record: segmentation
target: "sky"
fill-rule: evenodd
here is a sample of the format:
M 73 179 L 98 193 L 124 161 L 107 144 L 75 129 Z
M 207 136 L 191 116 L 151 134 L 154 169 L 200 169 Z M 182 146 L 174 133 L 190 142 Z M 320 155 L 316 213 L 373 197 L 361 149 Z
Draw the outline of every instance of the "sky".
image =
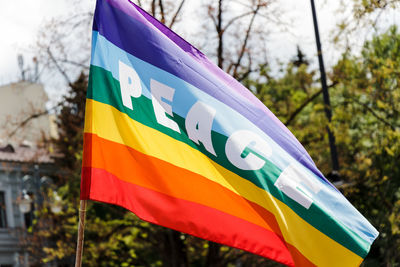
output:
M 0 0 L 0 31 L 2 36 L 0 44 L 0 84 L 5 84 L 16 80 L 20 72 L 17 63 L 17 54 L 26 54 L 25 62 L 31 59 L 27 53 L 26 53 L 30 46 L 34 44 L 37 33 L 40 26 L 46 19 L 50 19 L 56 16 L 62 15 L 68 6 L 64 0 L 37 0 L 33 1 L 27 0 L 15 0 L 11 1 L 5 0 Z
M 34 45 L 38 30 L 44 22 L 64 14 L 72 13 L 71 4 L 74 0 L 67 1 L 63 0 L 15 0 L 11 1 L 5 0 L 0 0 L 0 30 L 2 37 L 0 44 L 0 85 L 17 81 L 20 74 L 17 61 L 17 54 L 23 54 L 26 63 L 31 63 L 33 55 L 28 52 L 30 48 Z M 276 32 L 269 37 L 269 47 L 270 51 L 274 51 L 274 56 L 286 61 L 294 56 L 296 52 L 296 45 L 299 45 L 305 52 L 308 57 L 314 59 L 317 63 L 316 54 L 315 41 L 311 14 L 310 1 L 306 0 L 279 0 L 284 13 L 282 19 L 290 25 L 287 30 L 280 32 Z M 335 12 L 340 6 L 340 1 L 316 0 L 317 12 L 324 55 L 325 63 L 328 67 L 333 65 L 340 54 L 331 42 L 331 35 L 341 14 Z M 398 14 L 394 13 L 389 16 L 388 23 L 399 20 Z M 94 9 L 94 1 L 87 1 L 87 6 L 84 8 Z M 48 92 L 53 90 L 44 84 Z M 193 0 L 187 1 L 186 5 L 189 5 Z

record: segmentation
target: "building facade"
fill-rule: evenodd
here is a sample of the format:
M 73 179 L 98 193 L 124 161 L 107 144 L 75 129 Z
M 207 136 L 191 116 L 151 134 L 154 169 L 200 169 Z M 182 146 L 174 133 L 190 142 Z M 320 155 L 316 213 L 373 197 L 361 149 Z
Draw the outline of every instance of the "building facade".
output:
M 20 266 L 29 266 L 27 251 L 25 250 L 27 230 L 32 222 L 34 209 L 37 203 L 31 201 L 31 209 L 27 212 L 21 211 L 21 199 L 23 199 L 23 194 L 30 194 L 35 199 L 42 193 L 40 189 L 40 180 L 44 177 L 50 176 L 54 173 L 53 162 L 48 152 L 42 149 L 34 149 L 27 147 L 20 147 L 14 148 L 10 146 L 0 148 L 0 267 L 9 266 L 15 267 Z
M 53 161 L 51 157 L 49 139 L 57 137 L 54 116 L 48 114 L 46 107 L 48 97 L 42 85 L 24 81 L 0 87 L 0 267 L 6 267 L 29 266 L 28 255 L 25 248 L 26 242 L 27 230 L 32 222 L 34 211 L 42 194 L 41 181 L 46 177 L 51 177 L 54 172 Z M 23 200 L 28 200 L 28 210 L 26 204 Z
M 55 116 L 47 112 L 46 105 L 49 99 L 42 85 L 25 81 L 14 83 L 0 87 L 0 140 L 4 144 L 9 144 L 18 145 L 22 143 L 30 144 L 32 146 L 43 146 L 45 141 L 53 137 L 57 137 L 57 132 L 55 124 Z

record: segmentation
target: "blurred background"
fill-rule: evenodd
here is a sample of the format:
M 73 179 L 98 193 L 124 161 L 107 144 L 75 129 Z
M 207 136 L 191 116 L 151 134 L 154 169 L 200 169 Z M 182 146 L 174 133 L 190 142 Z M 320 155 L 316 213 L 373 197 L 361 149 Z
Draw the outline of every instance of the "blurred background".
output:
M 367 266 L 400 266 L 400 28 L 400 0 L 315 1 L 327 76 L 327 88 L 330 95 L 332 118 L 328 119 L 325 113 L 310 2 L 289 0 L 132 0 L 198 48 L 220 67 L 246 86 L 288 127 L 309 153 L 318 167 L 365 217 L 381 232 L 363 264 Z M 95 1 L 16 0 L 0 2 L 0 30 L 2 37 L 0 44 L 0 266 L 74 266 L 77 233 L 84 110 L 90 56 L 91 26 Z M 88 208 L 83 266 L 275 266 L 279 265 L 263 258 L 144 222 L 124 209 L 99 203 L 90 203 Z M 335 136 L 338 155 L 339 172 L 332 176 L 333 171 L 327 127 Z

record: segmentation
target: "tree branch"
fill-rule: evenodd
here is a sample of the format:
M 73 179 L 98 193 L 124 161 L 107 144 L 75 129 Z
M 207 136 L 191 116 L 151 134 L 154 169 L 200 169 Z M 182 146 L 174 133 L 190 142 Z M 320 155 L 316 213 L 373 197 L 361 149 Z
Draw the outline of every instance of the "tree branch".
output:
M 302 104 L 290 115 L 288 119 L 284 124 L 286 126 L 288 126 L 302 110 L 310 103 L 322 93 L 322 89 L 320 89 L 309 98 Z
M 259 68 L 253 69 L 251 68 L 252 64 L 252 59 L 250 53 L 248 53 L 248 62 L 249 60 L 248 66 L 246 71 L 239 76 L 241 77 L 235 77 L 237 81 L 241 82 L 242 81 L 247 78 L 250 74 L 250 73 L 254 72 L 258 72 L 263 68 L 267 66 L 267 63 L 265 63 L 261 64 Z
M 24 119 L 21 123 L 18 124 L 15 128 L 8 136 L 8 138 L 11 138 L 19 129 L 23 127 L 30 121 L 34 119 L 50 113 L 50 111 L 54 110 L 62 104 L 60 103 L 48 110 L 43 111 L 38 113 L 33 114 Z
M 156 0 L 152 0 L 151 7 L 152 16 L 155 17 L 155 8 L 156 8 L 155 4 Z
M 232 76 L 235 77 L 237 76 L 237 71 L 243 57 L 245 51 L 252 27 L 253 23 L 258 12 L 261 6 L 259 3 L 256 8 L 253 12 L 253 15 L 251 19 L 248 27 L 246 33 L 246 35 L 241 48 L 237 61 L 234 65 L 234 68 Z
M 169 25 L 169 29 L 170 27 L 171 29 L 174 24 L 182 8 L 185 1 L 186 0 L 182 0 L 177 10 L 173 16 L 171 21 Z
M 245 13 L 244 13 L 233 18 L 227 22 L 225 26 L 222 30 L 224 32 L 226 31 L 228 27 L 232 25 L 235 21 L 239 19 L 249 15 L 253 13 L 255 11 L 250 11 Z
M 64 77 L 66 80 L 69 86 L 70 84 L 71 86 L 71 81 L 67 74 L 66 73 L 59 65 L 53 55 L 50 49 L 50 47 L 48 47 L 47 50 L 47 52 L 51 60 L 54 64 L 58 70 Z
M 236 78 L 236 80 L 240 82 L 244 80 L 244 79 L 248 77 L 248 75 L 254 71 L 256 70 L 253 70 L 249 67 L 247 71 L 242 74 L 241 76 Z
M 87 70 L 90 68 L 86 65 L 88 64 L 84 64 L 77 62 L 72 61 L 65 59 L 60 59 L 59 58 L 55 59 L 56 61 L 69 64 L 72 65 L 80 67 L 85 69 Z
M 217 21 L 216 20 L 212 13 L 212 7 L 210 6 L 208 6 L 208 15 L 212 21 L 214 26 L 217 31 L 218 31 Z
M 159 4 L 161 16 L 161 23 L 165 24 L 165 16 L 164 12 L 163 1 L 161 0 L 159 0 Z
M 353 97 L 352 96 L 352 100 L 356 103 L 362 106 L 370 112 L 374 117 L 388 126 L 394 131 L 396 128 L 396 127 L 384 118 L 383 118 L 380 116 L 371 108 L 366 104 L 361 102 Z
M 283 124 L 286 126 L 288 126 L 303 109 L 316 98 L 322 93 L 322 89 L 321 89 L 316 92 L 301 105 L 290 115 L 288 120 Z M 339 83 L 337 82 L 333 82 L 332 84 L 328 86 L 328 89 L 333 87 Z

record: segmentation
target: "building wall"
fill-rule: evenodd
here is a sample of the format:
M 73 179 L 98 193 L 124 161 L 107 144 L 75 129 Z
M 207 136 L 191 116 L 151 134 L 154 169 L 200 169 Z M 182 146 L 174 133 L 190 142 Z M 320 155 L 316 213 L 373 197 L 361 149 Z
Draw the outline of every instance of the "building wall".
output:
M 48 139 L 52 134 L 52 121 L 55 121 L 47 114 L 43 115 L 31 120 L 22 127 L 18 127 L 25 120 L 34 114 L 38 114 L 45 111 L 48 97 L 42 85 L 28 82 L 19 82 L 0 87 L 0 138 L 3 142 L 16 144 L 20 144 L 24 141 L 28 141 L 34 144 L 36 144 L 46 138 Z M 14 135 L 10 137 L 10 134 L 16 129 L 18 129 Z

